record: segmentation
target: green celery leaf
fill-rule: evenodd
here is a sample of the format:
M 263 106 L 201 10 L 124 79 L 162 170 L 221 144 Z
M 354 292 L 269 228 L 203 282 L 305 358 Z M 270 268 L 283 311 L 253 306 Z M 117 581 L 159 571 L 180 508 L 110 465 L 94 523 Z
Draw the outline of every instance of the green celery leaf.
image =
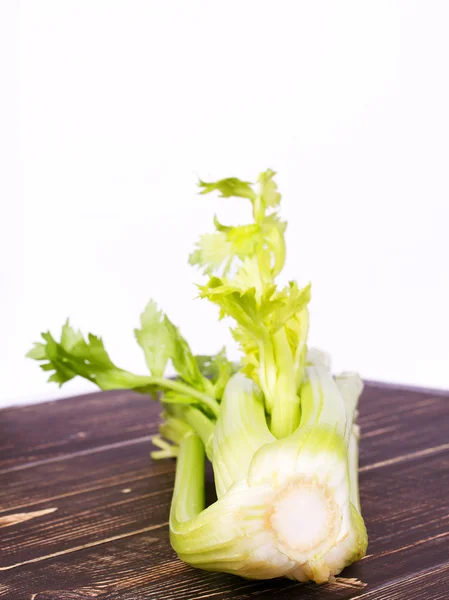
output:
M 224 225 L 214 216 L 215 233 L 202 235 L 189 259 L 190 264 L 198 266 L 207 275 L 215 274 L 225 277 L 236 263 L 253 259 L 257 261 L 259 289 L 266 282 L 270 283 L 282 270 L 285 260 L 285 243 L 284 236 L 286 224 L 280 220 L 276 212 L 279 206 L 281 198 L 273 179 L 275 172 L 269 169 L 259 175 L 259 193 L 254 192 L 249 183 L 234 178 L 224 179 L 214 183 L 199 182 L 203 193 L 219 191 L 222 197 L 237 196 L 248 198 L 252 201 L 254 222 L 246 225 L 232 226 Z
M 227 178 L 211 183 L 207 183 L 200 180 L 198 185 L 201 189 L 201 194 L 206 194 L 215 191 L 219 191 L 222 198 L 223 197 L 242 197 L 250 199 L 252 201 L 255 199 L 256 195 L 249 182 L 242 181 L 237 178 Z
M 162 377 L 168 361 L 171 361 L 179 377 L 199 391 L 211 391 L 210 382 L 203 376 L 187 342 L 178 329 L 158 308 L 154 301 L 150 301 L 141 317 L 141 330 L 135 330 L 136 338 L 144 351 L 147 363 L 151 373 L 155 377 Z
M 220 317 L 230 316 L 236 320 L 242 327 L 257 336 L 260 325 L 259 318 L 259 309 L 256 298 L 256 292 L 255 288 L 251 288 L 242 293 L 242 291 L 218 278 L 212 277 L 205 286 L 199 286 L 200 292 L 200 297 L 207 298 L 211 301 L 219 306 L 221 310 Z
M 218 271 L 225 263 L 230 263 L 235 256 L 235 252 L 232 243 L 228 240 L 228 235 L 222 232 L 210 234 L 203 234 L 196 245 L 196 249 L 189 255 L 189 263 L 193 266 L 197 265 L 202 268 L 204 274 L 211 274 Z
M 230 377 L 237 371 L 239 366 L 234 364 L 227 359 L 225 347 L 220 352 L 215 355 L 210 356 L 200 355 L 195 356 L 196 361 L 202 374 L 213 382 L 214 390 L 214 394 L 216 398 L 221 398 L 225 387 Z
M 255 224 L 233 227 L 223 226 L 216 221 L 219 227 L 217 232 L 212 234 L 205 234 L 201 236 L 194 251 L 189 257 L 189 263 L 194 266 L 197 265 L 202 269 L 204 274 L 210 274 L 217 273 L 222 267 L 225 274 L 229 271 L 236 258 L 243 260 L 247 257 L 254 255 L 260 242 L 260 226 Z
M 155 396 L 159 392 L 168 390 L 169 397 L 178 397 L 177 401 L 197 405 L 214 419 L 218 416 L 219 406 L 213 392 L 213 385 L 202 374 L 186 342 L 174 325 L 156 309 L 155 304 L 151 302 L 142 316 L 142 329 L 138 333 L 138 337 L 144 337 L 141 341 L 153 370 L 153 375 L 149 376 L 136 375 L 117 367 L 111 360 L 104 347 L 102 340 L 89 333 L 87 341 L 80 332 L 73 329 L 68 321 L 63 325 L 60 342 L 56 341 L 49 332 L 41 334 L 45 343 L 36 343 L 27 356 L 42 363 L 40 368 L 50 373 L 49 381 L 55 382 L 61 385 L 77 376 L 84 377 L 102 389 L 134 389 L 140 393 Z M 167 361 L 169 346 L 171 359 L 176 370 L 184 381 L 163 378 L 161 375 Z M 163 358 L 159 360 L 156 351 L 157 338 L 160 340 Z M 152 329 L 158 337 L 149 343 Z M 154 376 L 154 369 L 159 374 Z
M 289 322 L 289 320 L 295 317 L 302 309 L 306 307 L 310 300 L 311 296 L 311 288 L 310 284 L 300 290 L 295 282 L 290 282 L 288 286 L 273 296 L 262 309 L 264 315 L 270 315 L 270 332 L 274 333 Z
M 271 208 L 278 207 L 280 203 L 281 199 L 281 195 L 277 190 L 277 186 L 273 179 L 276 174 L 276 172 L 270 169 L 269 169 L 264 172 L 262 172 L 259 176 L 260 195 L 263 203 L 266 208 Z
M 208 382 L 203 376 L 187 342 L 182 336 L 178 328 L 165 316 L 164 321 L 166 327 L 172 341 L 172 350 L 171 359 L 174 367 L 180 377 L 187 383 L 199 390 L 206 390 L 208 387 Z
M 36 343 L 34 347 L 26 356 L 39 361 L 45 361 L 40 367 L 45 371 L 53 372 L 48 380 L 61 385 L 77 376 L 81 376 L 96 384 L 102 389 L 108 389 L 139 388 L 144 386 L 154 392 L 160 387 L 151 385 L 151 378 L 140 377 L 119 368 L 112 362 L 104 347 L 103 340 L 90 333 L 86 341 L 81 333 L 73 329 L 67 320 L 62 329 L 60 342 L 57 342 L 49 332 L 41 333 L 44 343 Z
M 164 373 L 168 361 L 172 356 L 174 352 L 174 342 L 172 334 L 167 324 L 165 316 L 158 308 L 156 303 L 152 300 L 150 300 L 141 316 L 141 329 L 135 329 L 135 335 L 139 344 L 143 349 L 148 367 L 152 375 L 156 377 L 162 377 Z

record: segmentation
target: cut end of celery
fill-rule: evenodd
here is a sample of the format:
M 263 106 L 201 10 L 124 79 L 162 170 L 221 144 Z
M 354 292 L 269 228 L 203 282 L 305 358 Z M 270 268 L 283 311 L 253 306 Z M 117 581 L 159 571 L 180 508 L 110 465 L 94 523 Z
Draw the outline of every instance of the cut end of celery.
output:
M 270 519 L 270 524 L 280 543 L 287 553 L 293 557 L 314 554 L 324 545 L 333 545 L 340 528 L 342 515 L 338 506 L 335 502 L 329 489 L 324 485 L 312 480 L 298 479 L 282 490 L 276 499 Z

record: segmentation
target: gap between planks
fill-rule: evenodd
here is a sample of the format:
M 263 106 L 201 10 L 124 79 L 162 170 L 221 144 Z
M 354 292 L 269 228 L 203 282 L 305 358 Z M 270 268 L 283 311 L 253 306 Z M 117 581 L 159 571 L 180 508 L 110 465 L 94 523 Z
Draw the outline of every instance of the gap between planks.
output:
M 151 434 L 137 438 L 100 446 L 54 457 L 31 462 L 0 470 L 0 476 L 6 474 L 35 467 L 71 459 L 92 454 L 112 450 L 110 449 L 121 448 L 148 442 L 155 436 Z M 359 468 L 359 472 L 367 471 L 381 467 L 441 452 L 449 448 L 449 443 L 446 443 L 419 451 L 412 452 L 403 454 L 393 458 L 369 464 Z M 363 442 L 363 436 L 361 441 Z
M 377 556 L 386 556 L 400 552 L 404 550 L 424 544 L 431 541 L 445 537 L 449 535 L 449 531 L 430 537 L 424 538 L 415 542 L 406 545 L 399 548 L 384 551 L 377 554 L 372 554 L 366 555 L 360 559 L 361 561 Z
M 436 574 L 449 564 L 445 561 L 434 566 L 418 571 L 411 575 L 410 574 L 391 579 L 387 582 L 378 586 L 371 587 L 353 598 L 353 600 L 363 600 L 363 598 L 373 598 L 373 593 L 378 594 L 396 585 L 409 580 L 411 582 L 416 581 L 427 575 L 434 573 Z
M 35 558 L 4 567 L 0 567 L 0 571 L 8 571 L 30 563 L 35 563 L 65 555 L 89 548 L 98 546 L 144 533 L 165 527 L 170 523 L 164 522 L 160 524 L 143 528 L 115 536 L 110 537 L 94 542 L 78 546 L 54 553 Z M 412 547 L 422 545 L 447 536 L 449 535 L 449 531 L 428 538 L 424 538 L 413 543 L 387 551 L 374 554 L 368 554 L 360 560 L 372 559 L 378 556 L 385 556 L 397 553 Z M 46 511 L 41 511 L 44 513 L 52 512 L 57 509 L 50 509 Z M 357 598 L 363 598 L 363 596 L 357 596 Z M 376 591 L 377 588 L 369 591 Z
M 174 468 L 169 468 L 168 470 L 155 473 L 150 472 L 144 475 L 138 477 L 134 477 L 130 479 L 120 479 L 120 481 L 114 481 L 108 484 L 93 486 L 70 492 L 65 493 L 35 501 L 26 503 L 3 509 L 0 509 L 0 513 L 15 511 L 25 508 L 51 502 L 65 498 L 72 497 L 77 495 L 110 488 L 113 487 L 121 487 L 127 484 L 132 484 L 136 482 L 173 472 L 174 474 Z M 132 488 L 127 487 L 127 488 L 120 490 L 126 494 L 132 491 Z M 164 491 L 168 491 L 174 487 L 165 489 Z
M 84 456 L 117 448 L 121 448 L 151 441 L 155 434 L 151 434 L 133 439 L 99 446 L 87 449 L 64 454 L 57 456 L 30 462 L 6 468 L 7 469 L 0 470 L 0 475 L 28 469 L 37 466 L 59 462 L 82 456 Z
M 98 452 L 107 451 L 111 449 L 143 443 L 151 441 L 152 435 L 135 439 L 111 444 L 62 456 L 17 466 L 0 472 L 0 475 L 11 472 L 64 460 L 76 457 L 83 456 Z M 9 512 L 36 505 L 55 501 L 59 499 L 73 496 L 101 489 L 105 489 L 118 485 L 131 484 L 137 481 L 161 474 L 162 473 L 153 474 L 149 471 L 146 475 L 104 485 L 94 486 L 88 488 L 53 496 L 37 501 L 18 505 L 4 509 L 0 509 L 0 513 Z M 388 466 L 401 463 L 439 453 L 449 449 L 449 443 L 447 443 L 418 451 L 407 453 L 393 458 L 363 466 L 359 468 L 359 472 L 361 473 Z M 165 473 L 169 472 L 173 469 L 168 469 Z
M 449 449 L 449 443 L 445 443 L 447 444 L 443 444 L 422 450 L 408 453 L 395 457 L 381 461 L 376 462 L 359 468 L 359 472 L 364 472 L 383 467 L 412 460 L 417 458 L 421 458 L 430 455 L 434 455 Z
M 9 473 L 29 469 L 38 466 L 60 462 L 70 459 L 110 450 L 116 448 L 121 448 L 148 442 L 151 441 L 156 433 L 156 432 L 132 439 L 98 446 L 39 460 L 32 461 L 0 470 L 0 476 Z M 360 471 L 370 470 L 378 467 L 403 461 L 412 458 L 438 452 L 449 447 L 449 443 L 443 445 L 434 447 L 424 450 L 425 454 L 421 454 L 417 452 L 401 455 L 401 456 L 362 467 Z M 422 389 L 399 385 L 392 385 L 380 382 L 365 381 L 369 387 L 380 388 L 388 388 L 392 387 L 406 391 L 427 392 L 435 394 L 435 396 L 443 395 L 447 395 L 448 391 Z M 373 432 L 368 432 L 367 437 L 372 437 Z M 434 400 L 434 398 L 425 398 L 424 401 Z M 378 429 L 375 433 L 379 433 Z
M 428 394 L 439 397 L 442 396 L 448 397 L 448 389 L 426 387 L 422 387 L 398 383 L 372 380 L 367 379 L 363 379 L 363 383 L 365 384 L 365 389 L 368 390 L 371 388 L 379 389 L 383 389 L 395 391 L 400 391 L 418 393 L 426 395 Z
M 28 564 L 35 563 L 80 551 L 86 549 L 106 544 L 112 542 L 158 529 L 168 526 L 168 522 L 143 528 L 126 533 L 106 538 L 98 541 L 85 544 L 39 557 L 37 557 L 18 563 L 4 567 L 0 567 L 0 571 L 8 571 Z

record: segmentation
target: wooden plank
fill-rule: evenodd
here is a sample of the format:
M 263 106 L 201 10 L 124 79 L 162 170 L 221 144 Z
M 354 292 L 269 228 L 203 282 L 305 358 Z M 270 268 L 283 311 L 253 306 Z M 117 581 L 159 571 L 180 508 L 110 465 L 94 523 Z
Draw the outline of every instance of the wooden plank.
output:
M 449 450 L 436 456 L 429 456 L 405 463 L 384 466 L 360 474 L 360 494 L 363 512 L 370 538 L 369 553 L 387 552 L 401 545 L 406 545 L 424 537 L 431 537 L 449 532 L 449 515 L 447 493 L 449 486 Z
M 359 422 L 361 429 L 360 460 L 361 466 L 409 454 L 440 447 L 449 443 L 447 432 L 449 431 L 449 393 L 423 391 L 381 387 L 376 384 L 367 384 L 361 398 Z
M 116 423 L 113 417 L 117 399 L 114 392 L 109 404 L 105 402 L 106 394 L 95 394 L 93 400 L 96 426 L 90 425 L 91 434 L 87 438 L 93 446 L 62 454 L 45 458 L 37 462 L 20 463 L 7 467 L 0 475 L 0 511 L 29 506 L 46 499 L 57 498 L 62 495 L 79 493 L 80 491 L 140 479 L 165 470 L 174 471 L 174 461 L 150 461 L 149 456 L 151 434 L 98 446 L 100 431 L 111 431 L 111 423 Z M 389 391 L 372 387 L 365 392 L 362 411 L 361 466 L 362 472 L 384 462 L 401 463 L 420 455 L 437 454 L 449 446 L 446 433 L 449 429 L 447 419 L 449 400 L 439 394 L 430 398 L 425 394 L 414 392 L 409 397 L 401 391 L 393 411 L 394 400 Z M 130 412 L 134 421 L 139 421 L 141 414 L 134 405 L 135 395 L 130 396 Z M 5 441 L 14 440 L 17 428 L 7 429 Z M 150 403 L 149 417 L 157 415 L 158 406 Z M 102 411 L 97 415 L 98 401 L 97 395 L 101 400 Z M 82 422 L 79 417 L 70 419 L 78 426 Z M 90 415 L 89 403 L 81 407 Z M 157 426 L 149 424 L 147 433 Z M 40 432 L 47 439 L 47 429 Z M 45 414 L 48 407 L 43 405 L 42 409 Z M 65 419 L 61 426 L 62 431 L 66 424 Z M 59 429 L 57 424 L 52 429 Z M 122 412 L 126 412 L 123 405 Z
M 134 582 L 128 590 L 111 590 L 103 596 L 103 600 L 116 600 L 173 599 L 185 598 L 191 600 L 210 598 L 216 600 L 261 598 L 294 599 L 300 597 L 306 600 L 322 600 L 328 598 L 346 599 L 363 597 L 365 589 L 371 591 L 373 600 L 379 597 L 375 594 L 394 579 L 400 590 L 400 583 L 416 576 L 418 570 L 433 569 L 428 565 L 434 565 L 436 555 L 443 553 L 448 541 L 448 537 L 425 541 L 422 545 L 397 549 L 395 561 L 389 553 L 371 555 L 345 572 L 343 577 L 338 577 L 336 584 L 320 586 L 313 584 L 305 585 L 285 580 L 253 581 L 246 581 L 239 578 L 222 574 L 201 572 L 193 569 L 175 571 L 170 567 L 169 578 L 164 574 L 155 580 L 155 573 L 144 582 Z M 401 572 L 406 572 L 402 579 L 398 577 L 398 564 L 404 567 Z M 409 600 L 414 596 L 404 595 L 403 599 Z
M 105 539 L 143 530 L 147 527 L 157 528 L 168 521 L 173 479 L 173 472 L 170 470 L 130 482 L 101 487 L 33 505 L 24 510 L 2 513 L 2 517 L 7 519 L 3 527 L 0 517 L 0 569 L 9 569 L 18 564 L 76 550 L 88 543 L 98 543 Z M 394 464 L 372 469 L 361 474 L 360 481 L 363 512 L 370 536 L 369 553 L 387 552 L 400 546 L 405 546 L 418 540 L 443 535 L 449 532 L 448 504 L 445 490 L 449 489 L 449 451 L 398 465 Z M 42 511 L 50 509 L 54 510 L 42 515 Z M 17 523 L 11 524 L 14 520 L 19 515 Z M 112 464 L 116 461 L 111 454 Z M 24 515 L 31 515 L 27 521 Z
M 241 598 L 323 598 L 391 598 L 411 599 L 413 589 L 428 588 L 431 575 L 437 582 L 446 581 L 445 562 L 449 561 L 448 502 L 443 491 L 449 489 L 448 394 L 368 384 L 361 405 L 362 446 L 360 479 L 363 510 L 370 536 L 369 556 L 344 572 L 345 577 L 359 578 L 370 585 L 365 591 L 344 582 L 327 587 L 301 586 L 282 581 L 249 582 L 222 574 L 206 573 L 190 569 L 178 561 L 170 548 L 166 529 L 175 461 L 150 462 L 148 455 L 150 439 L 160 407 L 135 394 L 126 392 L 93 394 L 79 409 L 74 399 L 32 408 L 36 415 L 27 408 L 1 411 L 0 423 L 7 424 L 0 451 L 3 471 L 0 475 L 0 553 L 3 570 L 0 574 L 0 598 L 44 600 L 93 598 L 101 596 L 104 600 L 162 598 Z M 57 416 L 49 420 L 49 406 Z M 438 593 L 439 583 L 435 583 L 432 593 Z M 118 399 L 120 422 L 116 419 Z M 415 587 L 408 584 L 417 576 Z M 74 431 L 87 434 L 74 437 Z
M 68 497 L 92 490 L 117 486 L 121 488 L 133 487 L 136 482 L 168 473 L 172 482 L 176 465 L 174 459 L 153 461 L 149 456 L 150 440 L 128 444 L 123 442 L 116 446 L 79 455 L 71 455 L 60 460 L 38 464 L 30 468 L 10 471 L 0 474 L 0 515 L 6 510 L 24 510 L 38 503 L 46 502 L 50 505 L 60 498 Z
M 32 461 L 40 461 L 123 441 L 141 438 L 155 433 L 161 406 L 147 397 L 125 390 L 99 392 L 35 405 L 1 410 L 0 470 Z M 422 442 L 413 428 L 404 427 L 404 415 L 408 419 L 420 419 L 420 436 L 433 441 L 429 444 L 436 446 L 443 436 L 442 428 L 434 427 L 443 418 L 448 426 L 449 414 L 444 408 L 449 398 L 449 393 L 435 391 L 382 386 L 374 382 L 367 382 L 360 403 L 360 421 L 365 441 L 372 439 L 373 445 L 363 444 L 361 459 L 366 462 L 382 460 L 383 444 L 379 444 L 379 439 L 389 439 L 389 455 L 401 454 L 405 443 L 410 452 L 422 447 Z
M 160 527 L 168 522 L 169 510 L 173 486 L 173 476 L 171 472 L 154 477 L 135 481 L 131 484 L 120 484 L 58 499 L 49 503 L 37 504 L 22 511 L 0 515 L 0 571 L 21 562 L 71 550 L 90 543 L 95 544 L 105 539 L 151 527 Z M 29 520 L 22 520 L 24 515 L 30 515 Z M 45 514 L 41 514 L 41 510 L 53 510 Z M 14 517 L 18 521 L 14 525 Z
M 99 392 L 30 406 L 10 408 L 1 410 L 0 433 L 0 471 L 9 467 L 33 461 L 39 461 L 84 450 L 150 435 L 155 433 L 161 407 L 147 396 L 124 390 L 117 391 Z
M 361 600 L 401 600 L 405 598 L 410 599 L 419 596 L 419 600 L 447 600 L 449 587 L 449 564 L 443 564 L 417 573 L 404 579 L 397 579 L 379 589 L 365 593 L 357 597 Z
M 85 600 L 95 598 L 106 600 L 198 600 L 208 598 L 215 600 L 245 600 L 251 598 L 285 600 L 301 598 L 305 600 L 345 600 L 363 597 L 367 593 L 373 594 L 367 599 L 390 598 L 375 595 L 386 586 L 401 585 L 425 572 L 435 568 L 435 556 L 443 556 L 447 546 L 447 538 L 437 538 L 390 553 L 370 555 L 346 571 L 336 584 L 320 586 L 309 584 L 305 585 L 284 580 L 259 581 L 255 582 L 224 574 L 205 572 L 191 568 L 177 560 L 167 541 L 166 530 L 155 530 L 116 540 L 94 547 L 82 549 L 72 554 L 55 557 L 39 563 L 26 564 L 20 568 L 1 573 L 0 599 L 11 600 L 22 600 L 29 598 L 35 600 Z M 353 584 L 349 578 L 356 578 L 366 584 L 365 589 Z M 397 597 L 406 600 L 422 596 L 404 595 Z M 407 574 L 400 579 L 397 573 L 405 570 Z M 410 589 L 422 591 L 419 583 Z
M 17 468 L 30 462 L 50 460 L 123 442 L 148 438 L 156 432 L 161 408 L 159 404 L 144 396 L 128 391 L 101 392 L 30 406 L 2 410 L 0 446 L 0 473 L 9 468 Z M 444 432 L 449 426 L 449 414 L 446 408 L 449 398 L 449 393 L 382 387 L 374 383 L 368 383 L 361 398 L 359 422 L 362 430 L 361 463 L 366 464 L 390 457 L 418 451 L 424 448 L 435 447 L 448 442 Z
M 39 464 L 30 469 L 24 469 L 5 473 L 0 480 L 0 501 L 4 509 L 21 514 L 25 511 L 31 513 L 50 508 L 58 508 L 60 514 L 46 517 L 48 519 L 57 519 L 63 529 L 67 525 L 67 519 L 78 520 L 75 508 L 83 513 L 83 502 L 89 506 L 90 497 L 114 504 L 124 489 L 133 489 L 143 495 L 150 494 L 158 489 L 161 476 L 168 475 L 163 479 L 165 489 L 170 490 L 175 465 L 173 461 L 156 461 L 150 464 L 145 443 L 134 444 L 70 458 L 52 463 Z M 365 486 L 366 477 L 363 468 L 372 468 L 368 465 L 362 468 L 361 485 L 363 500 L 365 489 L 369 489 L 369 477 Z M 376 489 L 369 491 L 366 502 L 370 503 L 376 496 Z M 135 529 L 141 529 L 141 523 L 130 520 L 129 524 Z M 40 527 L 42 522 L 27 523 L 27 528 Z M 98 534 L 101 538 L 101 513 L 98 525 Z M 401 472 L 408 473 L 407 469 L 401 466 Z M 109 513 L 107 508 L 104 513 L 105 520 Z M 131 509 L 130 518 L 136 513 Z M 46 544 L 50 543 L 52 538 L 48 537 Z M 387 490 L 386 499 L 391 495 Z M 67 507 L 71 507 L 71 512 L 67 512 Z M 135 497 L 138 505 L 139 498 Z

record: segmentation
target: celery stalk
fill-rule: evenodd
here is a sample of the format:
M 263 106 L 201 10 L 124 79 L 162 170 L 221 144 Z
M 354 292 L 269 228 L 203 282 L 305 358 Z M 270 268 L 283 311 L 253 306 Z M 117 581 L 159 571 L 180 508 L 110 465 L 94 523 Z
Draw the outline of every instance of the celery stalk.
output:
M 215 232 L 202 235 L 189 261 L 200 268 L 206 279 L 199 287 L 199 295 L 220 307 L 219 317 L 232 319 L 232 334 L 242 350 L 239 364 L 229 363 L 223 350 L 213 356 L 194 355 L 178 329 L 151 300 L 143 312 L 134 335 L 144 354 L 150 375 L 136 375 L 114 365 L 99 338 L 89 333 L 87 338 L 65 323 L 59 342 L 47 332 L 28 354 L 50 373 L 50 380 L 61 385 L 80 375 L 103 389 L 131 388 L 160 399 L 163 409 L 163 421 L 153 442 L 158 449 L 151 453 L 154 459 L 177 458 L 177 466 L 170 516 L 170 542 L 180 558 L 194 567 L 260 579 L 279 577 L 321 583 L 332 580 L 342 569 L 365 554 L 368 540 L 360 509 L 358 470 L 359 429 L 356 423 L 358 401 L 364 385 L 355 372 L 332 376 L 329 354 L 308 348 L 310 285 L 300 288 L 295 281 L 279 288 L 276 281 L 285 264 L 285 224 L 279 216 L 280 197 L 271 169 L 260 174 L 256 185 L 232 177 L 211 183 L 200 182 L 201 194 L 217 192 L 223 197 L 239 196 L 252 204 L 252 223 L 234 226 L 225 225 L 214 219 Z M 205 508 L 204 478 L 206 457 L 212 464 L 218 501 Z M 176 380 L 164 376 L 169 362 L 178 374 Z

